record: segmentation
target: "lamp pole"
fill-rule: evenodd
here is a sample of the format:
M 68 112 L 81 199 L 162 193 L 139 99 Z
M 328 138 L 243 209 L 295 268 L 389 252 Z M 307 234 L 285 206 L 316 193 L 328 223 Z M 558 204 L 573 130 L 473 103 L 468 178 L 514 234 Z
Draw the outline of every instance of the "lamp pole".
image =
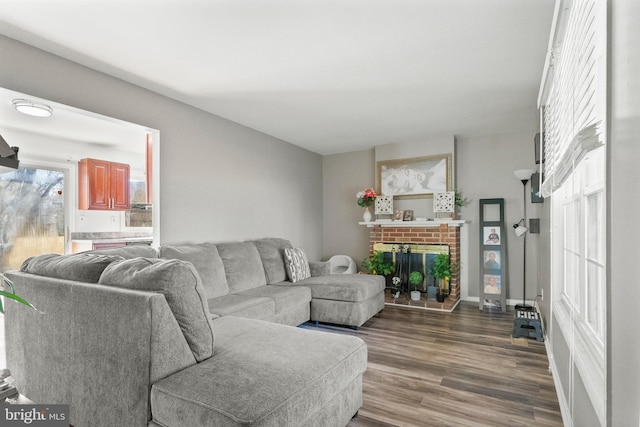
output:
M 516 304 L 515 310 L 520 311 L 532 311 L 535 309 L 526 303 L 526 252 L 527 246 L 526 242 L 528 230 L 524 232 L 523 239 L 523 300 L 522 304 Z M 526 220 L 527 216 L 526 211 L 526 186 L 529 179 L 521 179 L 523 186 L 523 201 L 524 215 L 523 219 L 525 223 L 524 225 L 526 228 Z

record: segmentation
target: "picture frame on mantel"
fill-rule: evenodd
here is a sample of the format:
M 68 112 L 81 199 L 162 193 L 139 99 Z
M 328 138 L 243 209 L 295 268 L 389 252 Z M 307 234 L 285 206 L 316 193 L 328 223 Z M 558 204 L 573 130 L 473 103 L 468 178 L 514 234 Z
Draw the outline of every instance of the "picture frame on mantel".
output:
M 382 194 L 392 196 L 396 199 L 432 198 L 434 193 L 438 192 L 453 191 L 451 175 L 452 167 L 452 154 L 444 154 L 400 159 L 377 161 L 377 186 Z

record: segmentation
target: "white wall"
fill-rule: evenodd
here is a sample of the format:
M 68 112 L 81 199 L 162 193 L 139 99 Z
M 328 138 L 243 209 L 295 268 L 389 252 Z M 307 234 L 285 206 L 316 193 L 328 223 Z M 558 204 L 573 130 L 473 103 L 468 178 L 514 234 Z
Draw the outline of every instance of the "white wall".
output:
M 640 287 L 638 283 L 638 261 L 640 257 L 640 233 L 634 225 L 634 213 L 640 212 L 640 198 L 637 191 L 640 186 L 640 56 L 640 3 L 636 0 L 610 0 L 610 50 L 609 54 L 610 90 L 610 114 L 608 202 L 608 300 L 607 355 L 609 392 L 608 397 L 608 426 L 637 426 L 640 422 L 640 338 L 636 327 L 640 297 Z
M 181 241 L 220 241 L 272 236 L 288 238 L 297 246 L 305 248 L 310 259 L 320 259 L 322 244 L 322 157 L 269 136 L 39 50 L 0 35 L 0 86 L 6 88 L 160 130 L 160 195 L 160 213 L 161 243 Z

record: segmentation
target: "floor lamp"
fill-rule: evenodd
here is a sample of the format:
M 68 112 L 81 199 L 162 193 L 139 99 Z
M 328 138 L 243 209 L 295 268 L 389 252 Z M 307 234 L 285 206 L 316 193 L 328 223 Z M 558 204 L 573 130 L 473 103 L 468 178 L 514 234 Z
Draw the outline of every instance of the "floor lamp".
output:
M 526 237 L 528 229 L 526 226 L 526 185 L 535 170 L 525 169 L 514 171 L 514 175 L 523 183 L 523 201 L 524 215 L 522 219 L 513 225 L 515 232 L 518 237 L 523 237 L 523 244 L 524 248 L 523 253 L 523 300 L 522 304 L 516 304 L 515 309 L 518 311 L 532 311 L 535 309 L 531 306 L 526 304 Z

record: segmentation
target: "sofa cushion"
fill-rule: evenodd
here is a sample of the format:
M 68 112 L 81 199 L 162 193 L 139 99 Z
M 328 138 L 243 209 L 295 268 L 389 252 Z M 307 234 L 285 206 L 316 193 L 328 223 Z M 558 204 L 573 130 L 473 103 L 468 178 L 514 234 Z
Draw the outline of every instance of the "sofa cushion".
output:
M 218 252 L 216 245 L 212 243 L 202 243 L 198 244 L 170 245 L 164 245 L 160 247 L 159 252 L 161 258 L 170 259 L 178 259 L 192 263 L 198 272 L 206 293 L 207 299 L 214 298 L 229 294 L 229 289 L 225 275 L 224 266 Z
M 295 306 L 303 304 L 309 304 L 311 300 L 311 292 L 307 287 L 301 286 L 288 286 L 269 285 L 244 291 L 237 295 L 256 297 L 267 297 L 273 299 L 275 306 L 275 312 L 276 314 L 287 310 Z
M 151 391 L 151 410 L 154 422 L 160 425 L 194 425 L 227 426 L 235 425 L 276 426 L 307 425 L 322 408 L 343 390 L 360 381 L 367 364 L 367 350 L 365 342 L 357 337 L 302 329 L 249 319 L 230 317 L 217 318 L 213 323 L 217 339 L 215 357 L 185 369 L 155 383 Z
M 285 247 L 284 252 L 285 264 L 290 282 L 296 282 L 311 277 L 311 273 L 308 260 L 303 250 L 299 248 L 291 249 Z
M 320 299 L 357 302 L 364 301 L 384 291 L 385 287 L 385 281 L 384 277 L 379 275 L 357 274 L 343 274 L 341 275 L 332 275 L 311 277 L 296 283 L 296 285 L 303 285 L 311 290 L 312 298 Z
M 159 292 L 164 295 L 196 360 L 199 362 L 212 356 L 214 345 L 213 329 L 209 315 L 209 311 L 203 287 L 199 276 L 193 265 L 185 261 L 142 258 L 135 258 L 114 263 L 105 269 L 100 278 L 99 284 L 133 289 Z
M 256 247 L 262 260 L 265 273 L 267 284 L 275 284 L 287 280 L 287 271 L 285 267 L 284 252 L 284 248 L 292 248 L 291 244 L 288 240 L 280 238 L 265 238 L 251 241 Z
M 276 313 L 275 302 L 272 298 L 256 296 L 254 297 L 236 294 L 231 294 L 208 300 L 210 314 L 220 316 L 233 316 L 265 320 L 269 320 Z
M 21 271 L 41 276 L 92 283 L 97 283 L 105 268 L 113 262 L 125 259 L 120 256 L 83 253 L 63 255 L 51 253 L 32 257 L 24 261 L 21 267 Z
M 264 270 L 260 256 L 255 245 L 248 242 L 232 242 L 218 244 L 217 248 L 223 263 L 227 282 L 229 287 L 230 293 L 234 293 L 253 288 L 266 285 L 266 279 Z

